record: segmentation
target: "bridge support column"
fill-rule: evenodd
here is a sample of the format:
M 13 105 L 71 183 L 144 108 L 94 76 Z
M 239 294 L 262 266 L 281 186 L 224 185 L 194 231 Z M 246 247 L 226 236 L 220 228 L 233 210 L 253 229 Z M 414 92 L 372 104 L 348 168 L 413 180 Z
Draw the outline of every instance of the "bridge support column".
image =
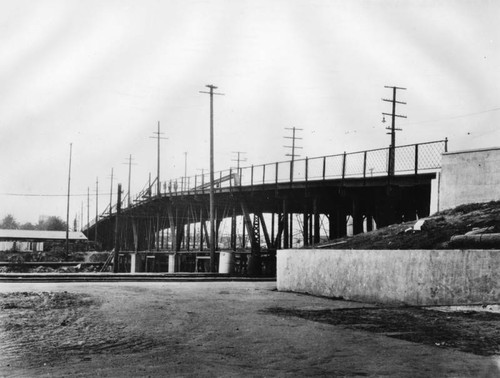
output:
M 289 216 L 287 206 L 287 201 L 283 199 L 283 215 L 282 213 L 283 221 L 283 246 L 284 250 L 289 248 Z
M 303 242 L 304 246 L 308 246 L 310 244 L 309 233 L 309 215 L 306 208 L 305 212 L 304 210 L 303 219 Z
M 233 206 L 232 210 L 231 225 L 231 249 L 234 251 L 236 251 L 236 238 L 237 240 L 236 233 L 236 210 L 234 206 Z
M 171 249 L 173 253 L 172 255 L 169 255 L 169 268 L 168 266 L 169 273 L 174 273 L 177 269 L 176 260 L 177 260 L 176 256 L 177 248 L 177 220 L 174 215 L 174 211 L 173 207 L 170 203 L 167 207 L 167 213 L 169 220 L 171 239 Z
M 329 218 L 330 223 L 329 228 L 330 234 L 329 236 L 330 240 L 343 237 L 347 235 L 346 217 L 347 215 L 345 209 L 342 207 L 338 207 L 331 212 Z
M 314 223 L 313 243 L 316 244 L 320 242 L 320 215 L 318 212 L 317 200 L 315 197 L 313 203 Z
M 353 225 L 353 233 L 354 235 L 358 234 L 363 233 L 363 213 L 362 202 L 359 197 L 357 197 L 353 199 L 352 207 Z

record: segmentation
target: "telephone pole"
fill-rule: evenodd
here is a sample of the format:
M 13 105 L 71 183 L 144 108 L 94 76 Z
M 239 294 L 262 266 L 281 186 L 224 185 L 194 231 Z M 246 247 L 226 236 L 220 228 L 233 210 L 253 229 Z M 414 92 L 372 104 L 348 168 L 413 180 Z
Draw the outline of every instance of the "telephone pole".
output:
M 87 191 L 87 229 L 89 228 L 90 224 L 90 191 L 88 186 Z
M 291 157 L 290 170 L 290 182 L 294 181 L 293 180 L 294 168 L 294 163 L 295 157 L 299 157 L 300 155 L 295 154 L 295 149 L 302 149 L 302 147 L 296 146 L 295 140 L 302 140 L 302 138 L 300 138 L 296 137 L 296 131 L 301 131 L 304 129 L 302 129 L 294 127 L 291 128 L 284 128 L 287 130 L 292 130 L 292 135 L 291 137 L 287 136 L 283 137 L 286 139 L 292 139 L 292 146 L 283 146 L 286 148 L 291 148 L 291 154 L 286 154 L 286 156 L 290 156 Z
M 96 179 L 96 213 L 95 230 L 95 237 L 96 249 L 97 247 L 97 242 L 98 232 L 97 234 L 98 228 L 98 191 L 98 176 Z
M 67 207 L 66 228 L 66 235 L 65 246 L 66 256 L 70 255 L 69 254 L 69 221 L 70 201 L 70 192 L 71 172 L 72 148 L 72 143 L 70 143 L 69 167 L 68 178 L 68 186 L 67 203 Z
M 248 160 L 245 158 L 241 158 L 242 153 L 243 154 L 246 154 L 246 152 L 238 151 L 234 151 L 231 153 L 237 154 L 237 158 L 235 159 L 231 159 L 231 161 L 233 161 L 237 162 L 237 173 L 239 173 L 240 166 L 240 162 L 244 162 Z
M 188 152 L 184 152 L 184 175 L 183 186 L 183 190 L 187 190 L 187 158 Z
M 213 138 L 214 130 L 213 119 L 214 121 L 213 102 L 213 95 L 224 95 L 220 93 L 214 93 L 214 89 L 217 89 L 217 87 L 213 85 L 205 85 L 211 91 L 200 91 L 200 93 L 209 94 L 210 96 L 210 192 L 209 196 L 210 200 L 210 268 L 211 272 L 216 273 L 215 258 L 215 246 L 216 242 L 215 239 L 214 216 L 214 142 Z
M 391 117 L 391 126 L 385 129 L 390 131 L 387 134 L 391 135 L 391 144 L 389 148 L 389 153 L 388 172 L 389 176 L 393 176 L 395 172 L 395 159 L 396 137 L 396 131 L 400 131 L 403 129 L 396 128 L 396 123 L 395 121 L 396 117 L 407 118 L 406 116 L 396 114 L 396 104 L 401 104 L 406 105 L 406 102 L 398 101 L 396 99 L 397 90 L 406 90 L 406 88 L 399 87 L 393 86 L 385 86 L 385 88 L 392 89 L 393 95 L 393 99 L 382 99 L 382 101 L 388 102 L 392 103 L 392 113 L 383 113 L 383 118 L 382 122 L 385 123 L 385 117 L 386 115 Z
M 128 163 L 122 163 L 124 164 L 128 164 L 128 187 L 127 191 L 128 203 L 128 207 L 130 207 L 131 203 L 130 189 L 131 183 L 131 166 L 137 164 L 133 164 L 132 161 L 133 159 L 131 154 L 130 154 L 128 159 Z
M 113 168 L 111 168 L 111 177 L 110 175 L 111 180 L 110 195 L 109 211 L 109 215 L 111 218 L 112 214 L 112 201 L 113 183 Z
M 157 196 L 161 195 L 160 174 L 160 140 L 169 138 L 161 137 L 161 135 L 165 133 L 160 133 L 160 121 L 158 121 L 157 132 L 152 133 L 157 135 L 149 138 L 157 139 L 157 179 L 156 177 L 157 183 Z

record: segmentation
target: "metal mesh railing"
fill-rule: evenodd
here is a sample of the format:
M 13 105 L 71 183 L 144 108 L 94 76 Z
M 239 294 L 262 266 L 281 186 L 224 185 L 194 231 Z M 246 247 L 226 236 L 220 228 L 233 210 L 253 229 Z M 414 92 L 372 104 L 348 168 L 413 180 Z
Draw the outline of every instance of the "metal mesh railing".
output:
M 237 186 L 251 186 L 269 184 L 351 178 L 364 178 L 388 175 L 390 148 L 384 148 L 371 150 L 295 160 L 292 168 L 292 161 L 285 161 L 260 165 L 214 172 L 214 184 L 216 191 Z M 398 146 L 394 149 L 394 175 L 409 174 L 417 174 L 423 171 L 436 170 L 441 167 L 441 154 L 447 151 L 447 140 L 442 140 L 412 145 Z M 180 195 L 196 193 L 209 193 L 210 177 L 209 172 L 195 176 L 165 181 L 160 185 L 161 195 Z M 158 195 L 156 180 L 147 185 L 136 197 L 134 202 L 140 202 Z M 95 219 L 90 225 L 94 225 Z
M 388 175 L 390 148 L 384 148 L 371 150 L 295 160 L 292 168 L 292 161 L 285 161 L 267 164 L 251 166 L 228 170 L 215 172 L 214 177 L 214 184 L 217 190 L 234 186 L 252 186 L 265 184 L 322 180 L 345 178 L 368 177 Z M 399 146 L 394 149 L 395 161 L 394 175 L 401 174 L 418 173 L 422 171 L 439 169 L 441 165 L 441 154 L 446 151 L 447 140 L 438 141 L 411 145 Z M 204 191 L 208 190 L 210 181 L 209 173 L 170 181 L 169 187 L 178 188 L 170 192 L 175 193 Z

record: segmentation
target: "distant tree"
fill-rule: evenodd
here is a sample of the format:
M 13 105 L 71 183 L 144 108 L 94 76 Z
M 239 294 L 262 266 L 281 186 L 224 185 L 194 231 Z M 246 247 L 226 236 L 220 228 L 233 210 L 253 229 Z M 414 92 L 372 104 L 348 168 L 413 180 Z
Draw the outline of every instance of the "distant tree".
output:
M 65 222 L 60 218 L 56 216 L 51 216 L 44 220 L 40 220 L 36 228 L 39 230 L 56 231 L 65 231 L 66 229 L 66 222 Z
M 36 228 L 36 226 L 29 222 L 25 223 L 20 226 L 20 229 L 25 230 L 35 230 Z
M 19 225 L 15 219 L 11 214 L 7 214 L 3 219 L 0 225 L 0 228 L 5 229 L 18 229 L 19 227 Z

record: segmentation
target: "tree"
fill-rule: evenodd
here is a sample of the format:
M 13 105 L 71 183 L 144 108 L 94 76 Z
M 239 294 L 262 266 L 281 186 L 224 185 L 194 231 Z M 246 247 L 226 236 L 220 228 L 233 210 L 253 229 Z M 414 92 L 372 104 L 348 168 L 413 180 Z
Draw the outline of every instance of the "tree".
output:
M 65 222 L 60 218 L 56 216 L 51 216 L 44 220 L 40 220 L 36 228 L 39 230 L 58 231 L 65 231 L 66 229 L 66 222 Z
M 3 219 L 0 225 L 0 228 L 5 229 L 18 229 L 19 227 L 19 225 L 15 219 L 11 214 L 7 214 Z
M 36 230 L 36 226 L 31 223 L 32 222 L 28 222 L 23 224 L 19 227 L 23 230 Z

